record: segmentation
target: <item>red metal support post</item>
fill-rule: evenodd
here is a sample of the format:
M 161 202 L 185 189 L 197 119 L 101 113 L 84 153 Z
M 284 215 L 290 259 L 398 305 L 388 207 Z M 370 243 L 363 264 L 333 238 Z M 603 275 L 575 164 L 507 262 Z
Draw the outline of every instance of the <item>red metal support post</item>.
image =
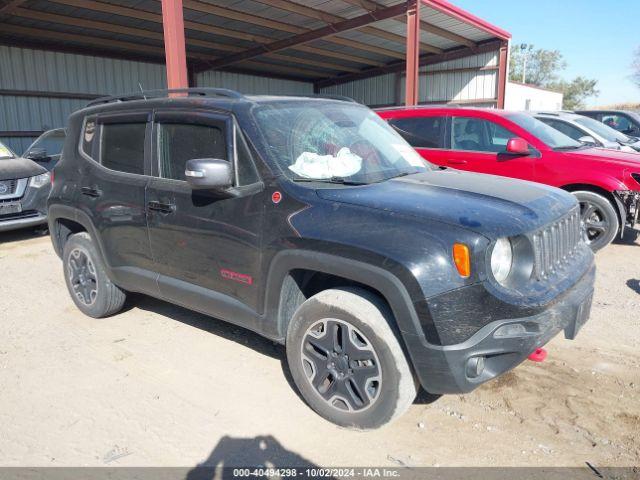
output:
M 407 0 L 407 28 L 406 61 L 405 105 L 409 106 L 418 104 L 418 91 L 419 74 L 420 36 L 420 4 L 422 0 Z
M 188 88 L 188 80 L 185 41 L 183 10 L 182 0 L 162 0 L 162 13 L 163 21 L 165 53 L 167 74 L 167 85 L 168 89 Z
M 505 103 L 505 98 L 507 78 L 508 47 L 508 42 L 503 42 L 500 48 L 499 53 L 498 78 L 497 107 L 500 109 L 504 109 Z

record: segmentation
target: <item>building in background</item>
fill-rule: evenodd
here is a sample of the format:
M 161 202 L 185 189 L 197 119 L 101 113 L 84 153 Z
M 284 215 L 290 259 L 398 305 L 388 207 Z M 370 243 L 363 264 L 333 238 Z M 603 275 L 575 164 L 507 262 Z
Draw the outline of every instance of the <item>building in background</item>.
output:
M 504 108 L 507 110 L 520 111 L 524 110 L 529 111 L 558 111 L 562 109 L 563 99 L 563 93 L 533 85 L 510 81 L 508 81 L 506 86 L 505 103 Z
M 499 107 L 504 105 L 509 33 L 443 0 L 236 0 L 231 6 L 225 0 L 151 0 L 127 3 L 117 0 L 0 0 L 0 139 L 20 154 L 44 130 L 64 126 L 68 115 L 96 97 L 166 87 L 165 54 L 173 49 L 171 43 L 165 52 L 163 26 L 176 25 L 175 5 L 182 5 L 179 32 L 184 32 L 188 84 L 193 87 L 222 87 L 255 94 L 341 94 L 373 107 L 404 103 L 406 84 L 418 85 L 417 103 L 447 103 Z M 419 51 L 412 65 L 419 67 L 417 77 L 405 78 L 408 45 Z M 174 14 L 163 13 L 162 4 L 172 7 Z

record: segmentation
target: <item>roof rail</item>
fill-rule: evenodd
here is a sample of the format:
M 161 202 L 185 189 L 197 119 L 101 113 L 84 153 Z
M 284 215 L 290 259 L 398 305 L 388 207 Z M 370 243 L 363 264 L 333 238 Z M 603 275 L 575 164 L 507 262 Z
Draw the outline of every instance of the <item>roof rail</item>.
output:
M 88 103 L 87 106 L 92 106 L 104 104 L 154 98 L 162 98 L 167 97 L 171 94 L 176 93 L 184 93 L 188 96 L 219 97 L 234 98 L 245 98 L 242 94 L 233 90 L 221 88 L 185 88 L 181 89 L 160 89 L 144 91 L 119 95 L 100 97 Z

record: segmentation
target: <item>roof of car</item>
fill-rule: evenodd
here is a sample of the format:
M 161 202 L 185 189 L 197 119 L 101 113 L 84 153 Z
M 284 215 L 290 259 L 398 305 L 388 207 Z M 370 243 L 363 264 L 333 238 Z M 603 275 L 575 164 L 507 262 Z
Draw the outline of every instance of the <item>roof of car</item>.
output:
M 445 111 L 449 110 L 454 111 L 457 113 L 472 112 L 480 112 L 486 114 L 501 116 L 506 116 L 517 112 L 498 109 L 494 108 L 474 107 L 468 107 L 452 104 L 430 104 L 428 105 L 404 106 L 398 106 L 378 108 L 373 110 L 380 113 L 389 112 L 412 111 L 420 112 L 423 111 Z
M 554 117 L 561 118 L 571 120 L 581 117 L 585 117 L 572 111 L 532 111 L 531 114 L 535 116 Z

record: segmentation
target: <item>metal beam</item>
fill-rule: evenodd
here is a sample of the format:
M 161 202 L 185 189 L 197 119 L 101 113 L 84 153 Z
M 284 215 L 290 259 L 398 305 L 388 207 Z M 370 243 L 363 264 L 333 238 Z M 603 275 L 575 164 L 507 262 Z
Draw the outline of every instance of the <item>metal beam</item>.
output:
M 497 96 L 497 107 L 504 110 L 505 104 L 505 98 L 507 78 L 508 47 L 508 42 L 503 42 L 499 52 L 498 73 Z
M 473 41 L 449 31 L 431 24 L 421 19 L 420 24 L 421 29 L 426 32 L 440 37 L 445 38 L 470 47 L 474 47 L 476 45 Z M 383 5 L 371 0 L 342 0 L 348 3 L 357 6 L 366 10 L 375 10 L 385 7 Z M 421 49 L 429 51 L 425 46 L 431 46 L 422 42 L 421 45 Z M 405 23 L 406 19 L 403 17 L 395 19 L 399 22 Z M 440 51 L 435 53 L 441 53 L 442 49 L 437 49 Z
M 406 22 L 407 28 L 406 67 L 405 100 L 405 106 L 411 106 L 416 105 L 419 100 L 419 70 L 420 44 L 419 40 L 420 32 L 420 26 L 419 21 L 421 0 L 412 0 L 407 2 Z
M 113 49 L 136 54 L 147 61 L 150 56 L 164 58 L 164 49 L 160 47 L 98 37 L 58 32 L 14 25 L 3 25 L 0 33 L 6 33 L 34 38 L 39 40 L 46 39 L 55 41 L 76 43 L 81 45 L 97 47 L 101 49 Z M 243 63 L 243 70 L 237 69 L 224 69 L 230 71 L 290 79 L 300 81 L 307 81 L 318 78 L 320 72 L 294 67 L 277 65 L 256 61 Z M 203 62 L 210 62 L 219 58 L 211 55 L 194 52 L 187 52 L 188 58 L 199 60 Z M 85 54 L 96 55 L 95 50 L 88 50 Z M 48 45 L 40 48 L 52 48 Z M 11 43 L 15 45 L 15 39 Z M 61 48 L 68 51 L 69 49 Z
M 14 9 L 18 7 L 22 4 L 27 0 L 12 0 L 2 6 L 0 6 L 0 14 L 11 14 Z
M 466 57 L 471 55 L 499 50 L 502 42 L 493 40 L 485 43 L 479 43 L 476 48 L 464 47 L 458 47 L 446 51 L 441 54 L 429 54 L 420 56 L 420 66 L 429 65 L 442 62 Z M 316 82 L 319 88 L 346 83 L 353 81 L 388 73 L 403 72 L 406 67 L 406 62 L 390 62 L 384 66 L 371 68 L 363 70 L 359 73 L 338 76 L 321 80 Z
M 167 83 L 167 89 L 181 89 L 189 87 L 187 69 L 184 25 L 182 0 L 162 0 L 162 7 L 164 38 L 164 43 L 166 63 Z
M 402 12 L 406 11 L 406 3 L 400 4 L 350 19 L 328 25 L 324 27 L 267 44 L 258 46 L 236 54 L 230 55 L 214 62 L 212 68 L 218 68 L 222 67 L 256 57 L 268 52 L 274 52 L 286 49 L 296 45 L 306 43 L 339 33 L 349 31 L 377 21 L 396 16 Z

